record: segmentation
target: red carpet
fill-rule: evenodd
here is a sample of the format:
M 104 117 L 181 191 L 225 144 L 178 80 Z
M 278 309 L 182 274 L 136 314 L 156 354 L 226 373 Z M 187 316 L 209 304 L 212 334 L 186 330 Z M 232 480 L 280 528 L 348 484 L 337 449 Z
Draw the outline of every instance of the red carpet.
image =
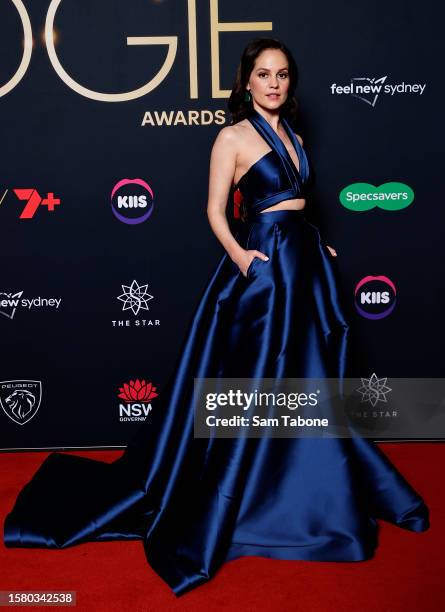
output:
M 84 611 L 119 611 L 146 612 L 150 611 L 245 610 L 258 612 L 264 610 L 339 612 L 428 612 L 445 610 L 445 500 L 443 478 L 445 470 L 445 446 L 441 443 L 384 443 L 379 445 L 423 497 L 430 509 L 431 528 L 425 533 L 413 533 L 380 521 L 379 546 L 373 559 L 357 563 L 342 563 L 274 560 L 246 556 L 226 563 L 211 581 L 178 599 L 146 563 L 141 541 L 86 543 L 66 550 L 22 549 L 6 549 L 1 536 L 1 563 L 0 590 L 77 590 L 77 609 Z M 0 496 L 2 535 L 4 517 L 11 508 L 18 490 L 27 482 L 48 453 L 0 453 L 0 474 L 2 485 Z M 123 451 L 97 451 L 73 453 L 111 462 Z M 31 609 L 49 609 L 39 606 Z

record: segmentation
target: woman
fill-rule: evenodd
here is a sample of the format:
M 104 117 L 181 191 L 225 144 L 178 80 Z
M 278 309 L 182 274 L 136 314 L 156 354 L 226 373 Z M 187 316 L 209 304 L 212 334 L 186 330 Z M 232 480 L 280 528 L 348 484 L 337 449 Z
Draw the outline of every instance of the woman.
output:
M 210 224 L 226 251 L 202 294 L 175 372 L 151 417 L 139 430 L 122 456 L 111 465 L 67 454 L 51 453 L 19 495 L 5 522 L 6 546 L 62 548 L 87 541 L 142 538 L 148 562 L 178 596 L 211 578 L 224 561 L 245 555 L 327 561 L 360 561 L 371 557 L 377 543 L 377 518 L 382 518 L 408 530 L 423 531 L 428 528 L 428 510 L 420 496 L 373 443 L 360 437 L 340 438 L 194 438 L 193 382 L 195 378 L 262 377 L 344 377 L 348 327 L 342 314 L 330 260 L 336 251 L 322 244 L 317 227 L 308 222 L 303 211 L 310 170 L 301 138 L 293 132 L 289 124 L 294 112 L 295 63 L 288 49 L 275 39 L 256 39 L 245 48 L 229 103 L 234 122 L 219 132 L 211 154 L 208 211 Z M 234 237 L 226 220 L 227 198 L 235 186 L 243 195 L 242 224 Z

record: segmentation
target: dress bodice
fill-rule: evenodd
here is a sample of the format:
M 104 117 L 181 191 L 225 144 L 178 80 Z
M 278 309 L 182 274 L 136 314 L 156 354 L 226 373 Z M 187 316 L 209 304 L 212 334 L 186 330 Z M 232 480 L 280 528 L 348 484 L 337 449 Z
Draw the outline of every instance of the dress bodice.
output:
M 240 179 L 235 187 L 241 192 L 248 216 L 266 209 L 284 200 L 299 198 L 305 198 L 306 192 L 306 187 L 309 177 L 309 163 L 304 150 L 286 119 L 281 119 L 282 124 L 295 149 L 299 162 L 299 171 L 296 167 L 283 141 L 262 115 L 253 108 L 247 118 L 272 149 L 250 166 Z

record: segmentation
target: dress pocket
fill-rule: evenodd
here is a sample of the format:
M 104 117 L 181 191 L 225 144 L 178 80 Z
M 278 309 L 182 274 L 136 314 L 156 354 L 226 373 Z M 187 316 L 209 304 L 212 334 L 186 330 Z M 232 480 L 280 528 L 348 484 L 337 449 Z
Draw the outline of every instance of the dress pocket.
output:
M 257 275 L 258 269 L 258 265 L 262 266 L 261 267 L 269 262 L 269 260 L 266 261 L 256 256 L 249 265 L 246 274 L 248 280 Z
M 250 263 L 247 269 L 246 273 L 246 277 L 249 278 L 252 270 L 256 261 L 256 260 L 260 259 L 256 256 L 255 256 Z

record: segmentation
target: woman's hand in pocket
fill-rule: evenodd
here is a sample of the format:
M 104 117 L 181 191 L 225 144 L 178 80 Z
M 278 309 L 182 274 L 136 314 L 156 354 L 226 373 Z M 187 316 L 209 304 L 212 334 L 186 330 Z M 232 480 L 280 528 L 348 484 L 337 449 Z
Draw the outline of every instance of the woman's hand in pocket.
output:
M 243 276 L 247 278 L 247 272 L 249 268 L 255 257 L 262 259 L 264 261 L 268 261 L 269 257 L 260 251 L 253 249 L 245 250 L 239 258 L 235 262 L 238 266 Z

